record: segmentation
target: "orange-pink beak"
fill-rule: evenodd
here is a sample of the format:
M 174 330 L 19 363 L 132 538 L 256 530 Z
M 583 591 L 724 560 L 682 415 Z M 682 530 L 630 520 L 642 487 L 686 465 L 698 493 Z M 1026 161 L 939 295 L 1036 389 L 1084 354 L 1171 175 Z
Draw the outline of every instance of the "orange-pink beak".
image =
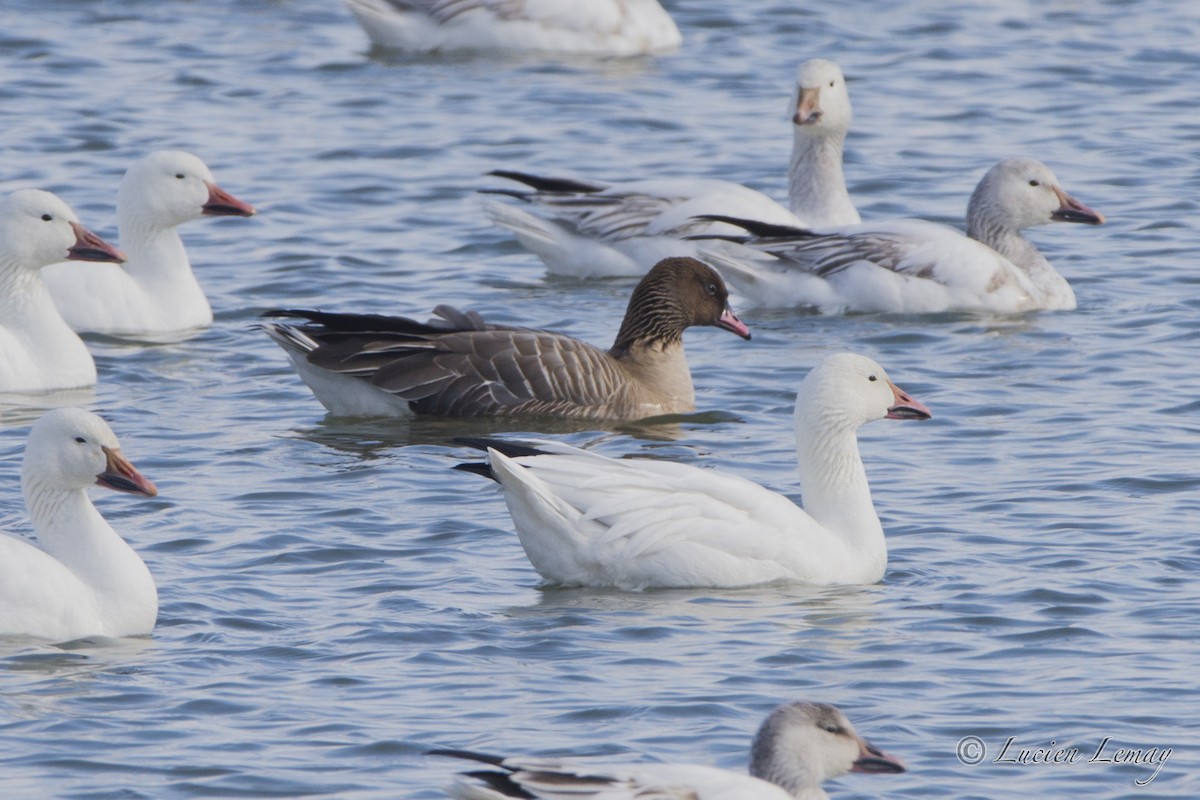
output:
M 67 260 L 122 263 L 127 260 L 125 254 L 77 222 L 71 222 L 70 224 L 76 236 L 76 242 L 67 250 Z
M 152 497 L 157 495 L 157 489 L 154 484 L 143 476 L 122 454 L 118 448 L 101 447 L 106 459 L 105 471 L 97 475 L 96 484 L 117 491 L 144 495 Z
M 906 771 L 906 766 L 900 759 L 895 756 L 885 753 L 859 737 L 860 753 L 859 757 L 853 764 L 851 771 L 865 773 L 901 773 Z
M 914 399 L 889 380 L 888 382 L 894 396 L 895 404 L 889 408 L 885 418 L 890 419 L 915 419 L 920 420 L 932 418 L 932 414 L 926 406 Z
M 820 88 L 801 88 L 796 112 L 792 120 L 795 125 L 813 125 L 819 123 L 823 116 L 823 110 L 820 106 Z
M 751 333 L 747 326 L 736 316 L 733 313 L 730 308 L 726 307 L 720 317 L 717 323 L 718 327 L 728 330 L 746 340 L 751 340 Z
M 209 197 L 207 201 L 202 207 L 204 215 L 213 216 L 239 216 L 246 217 L 253 216 L 257 210 L 249 204 L 235 197 L 215 184 L 206 182 L 209 192 Z
M 1060 207 L 1051 213 L 1052 221 L 1081 223 L 1097 225 L 1105 223 L 1105 217 L 1100 213 L 1093 210 L 1072 197 L 1059 187 L 1055 186 L 1054 191 L 1060 203 Z

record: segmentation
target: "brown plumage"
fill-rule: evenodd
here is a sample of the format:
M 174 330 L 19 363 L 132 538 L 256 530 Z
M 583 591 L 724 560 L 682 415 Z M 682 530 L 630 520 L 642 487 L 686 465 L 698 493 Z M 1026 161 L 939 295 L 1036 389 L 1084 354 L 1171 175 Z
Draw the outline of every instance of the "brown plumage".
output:
M 265 316 L 304 319 L 304 324 L 266 323 L 264 329 L 288 354 L 303 379 L 332 413 L 341 415 L 418 414 L 453 416 L 498 416 L 540 414 L 577 418 L 625 420 L 692 411 L 695 397 L 682 346 L 682 330 L 694 325 L 716 325 L 750 339 L 749 330 L 729 311 L 727 289 L 716 271 L 692 258 L 668 258 L 656 265 L 635 288 L 614 344 L 608 352 L 560 333 L 488 324 L 478 314 L 440 306 L 433 311 L 437 318 L 425 324 L 401 317 L 280 310 L 267 312 Z

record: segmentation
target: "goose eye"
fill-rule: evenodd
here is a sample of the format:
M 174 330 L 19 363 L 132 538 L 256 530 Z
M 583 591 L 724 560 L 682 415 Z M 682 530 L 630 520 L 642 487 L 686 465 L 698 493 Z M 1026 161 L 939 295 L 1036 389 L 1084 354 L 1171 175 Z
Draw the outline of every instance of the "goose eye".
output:
M 844 730 L 840 726 L 833 724 L 828 724 L 821 727 L 827 732 L 836 735 L 844 734 Z
M 84 437 L 78 436 L 76 437 L 75 438 L 75 442 L 83 444 L 87 444 L 87 440 Z
M 829 85 L 831 88 L 835 86 L 836 82 L 836 79 L 830 81 Z
M 181 173 L 174 174 L 176 179 L 183 180 L 185 177 L 185 175 Z
M 1040 185 L 1039 181 L 1035 179 L 1031 179 L 1028 184 L 1032 187 L 1036 187 Z
M 877 376 L 875 375 L 870 375 L 868 379 L 868 380 L 872 382 L 876 382 L 877 380 Z
M 48 213 L 46 213 L 41 216 L 42 221 L 51 221 L 53 220 L 53 216 Z
M 706 285 L 706 292 L 712 296 L 716 296 L 717 292 L 717 288 L 714 283 L 710 283 Z

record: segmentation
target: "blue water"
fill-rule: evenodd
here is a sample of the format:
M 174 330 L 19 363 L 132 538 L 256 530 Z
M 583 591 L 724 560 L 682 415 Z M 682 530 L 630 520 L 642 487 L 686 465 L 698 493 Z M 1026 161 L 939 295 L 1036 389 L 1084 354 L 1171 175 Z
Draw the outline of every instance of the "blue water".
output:
M 750 735 L 769 708 L 792 697 L 837 703 L 870 739 L 909 762 L 907 775 L 845 777 L 828 788 L 836 798 L 1193 798 L 1200 796 L 1198 700 L 1200 520 L 1200 278 L 1195 261 L 1200 135 L 1200 17 L 1191 4 L 1170 2 L 846 2 L 842 4 L 667 2 L 686 38 L 678 55 L 622 62 L 513 57 L 415 58 L 372 50 L 347 12 L 335 1 L 6 0 L 0 34 L 1 191 L 32 185 L 59 192 L 94 230 L 115 238 L 115 185 L 128 164 L 153 148 L 180 147 L 202 156 L 225 188 L 261 208 L 259 217 L 190 222 L 184 238 L 218 318 L 201 336 L 163 347 L 92 338 L 102 382 L 71 399 L 104 413 L 161 496 L 151 501 L 97 492 L 96 503 L 144 556 L 160 585 L 161 617 L 152 638 L 51 645 L 0 641 L 0 797 L 109 799 L 251 797 L 434 798 L 457 766 L 423 756 L 430 746 L 658 758 L 742 767 Z M 499 166 L 611 179 L 674 174 L 731 178 L 784 198 L 790 135 L 784 113 L 797 64 L 816 55 L 838 60 L 850 79 L 856 117 L 847 152 L 847 181 L 866 219 L 912 214 L 957 223 L 976 180 L 999 158 L 1022 153 L 1046 160 L 1072 194 L 1110 218 L 1104 227 L 1052 226 L 1031 235 L 1077 289 L 1078 311 L 1017 317 L 816 316 L 744 313 L 753 342 L 708 329 L 687 334 L 702 415 L 670 427 L 566 426 L 558 435 L 614 455 L 651 454 L 728 470 L 795 494 L 790 418 L 793 391 L 807 369 L 831 351 L 867 352 L 937 415 L 930 423 L 878 424 L 863 429 L 862 448 L 892 552 L 885 582 L 871 587 L 634 593 L 540 590 L 497 493 L 483 480 L 448 469 L 468 453 L 447 443 L 452 436 L 523 427 L 433 420 L 350 422 L 328 418 L 252 320 L 268 306 L 307 306 L 423 315 L 441 301 L 478 309 L 501 321 L 556 328 L 605 345 L 614 334 L 632 282 L 546 279 L 542 265 L 485 221 L 475 192 Z M 16 477 L 28 425 L 42 410 L 33 402 L 0 406 L 0 529 L 28 534 Z M 1156 778 L 1150 766 L 1087 762 L 1107 736 L 1114 746 L 1174 749 Z M 1078 747 L 1076 764 L 993 763 L 1007 738 L 1015 748 Z M 954 748 L 972 734 L 989 748 L 983 764 L 960 764 Z

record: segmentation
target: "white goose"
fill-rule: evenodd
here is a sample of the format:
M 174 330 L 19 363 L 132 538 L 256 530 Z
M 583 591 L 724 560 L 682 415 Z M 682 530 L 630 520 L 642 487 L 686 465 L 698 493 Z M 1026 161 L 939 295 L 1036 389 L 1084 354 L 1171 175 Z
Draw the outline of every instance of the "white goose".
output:
M 58 264 L 43 270 L 43 278 L 64 319 L 75 331 L 123 335 L 172 333 L 207 326 L 214 319 L 209 302 L 194 275 L 176 226 L 203 216 L 252 216 L 256 210 L 219 187 L 205 163 L 190 153 L 172 150 L 156 151 L 134 163 L 121 179 L 117 201 L 120 243 L 128 254 L 127 263 L 100 268 L 83 268 L 70 264 Z
M 47 192 L 29 189 L 16 191 L 0 203 L 0 392 L 37 392 L 93 386 L 97 380 L 94 362 L 85 344 L 62 318 L 39 276 L 41 268 L 66 258 L 87 261 L 122 261 L 125 255 L 80 225 L 72 210 L 58 197 Z
M 549 51 L 601 56 L 631 56 L 661 53 L 677 49 L 682 40 L 677 26 L 657 0 L 348 0 L 349 9 L 376 46 L 426 53 L 464 51 Z
M 763 194 L 742 185 L 716 179 L 653 179 L 614 184 L 535 176 L 509 171 L 496 171 L 491 174 L 528 184 L 532 191 L 501 191 L 533 206 L 537 214 L 508 202 L 485 202 L 485 210 L 493 222 L 512 231 L 521 243 L 543 261 L 551 273 L 575 276 L 639 276 L 664 257 L 696 254 L 698 245 L 678 237 L 735 232 L 728 224 L 701 219 L 702 215 L 726 215 L 782 225 L 816 227 L 857 224 L 861 220 L 846 189 L 842 165 L 844 141 L 851 121 L 851 108 L 844 78 L 836 63 L 816 58 L 800 66 L 789 113 L 793 126 L 793 146 L 789 176 L 790 211 Z
M 520 541 L 534 567 L 552 585 L 638 590 L 650 588 L 732 588 L 780 582 L 812 584 L 869 584 L 883 578 L 888 552 L 857 446 L 857 428 L 874 419 L 927 419 L 931 412 L 893 385 L 881 367 L 863 355 L 841 354 L 830 357 L 807 375 L 797 394 L 795 420 L 803 509 L 785 497 L 744 479 L 680 463 L 642 459 L 614 459 L 558 443 L 532 448 L 488 440 L 462 440 L 469 445 L 488 447 L 489 463 L 458 466 L 491 477 L 500 483 Z
M 752 304 L 767 307 L 812 307 L 825 313 L 864 312 L 931 313 L 957 311 L 1012 313 L 1044 309 L 1073 310 L 1077 304 L 1072 288 L 1021 231 L 1029 227 L 1058 221 L 1101 225 L 1105 218 L 1065 193 L 1051 169 L 1033 158 L 1010 158 L 987 171 L 971 197 L 967 213 L 967 235 L 946 226 L 911 218 L 812 231 L 765 225 L 749 220 L 718 219 L 742 225 L 751 235 L 731 238 L 745 245 L 713 244 L 702 248 L 703 257 L 718 266 L 731 285 Z
M 776 707 L 760 727 L 752 743 L 748 775 L 702 765 L 649 763 L 603 764 L 593 760 L 575 763 L 536 758 L 491 756 L 462 750 L 434 750 L 431 754 L 461 758 L 489 765 L 494 769 L 467 772 L 446 791 L 458 800 L 504 800 L 508 798 L 532 798 L 536 800 L 729 800 L 829 800 L 820 784 L 849 772 L 874 773 L 904 773 L 907 767 L 898 759 L 873 746 L 860 736 L 840 710 L 825 703 L 793 702 Z
M 157 617 L 157 591 L 151 574 L 135 551 L 111 528 L 90 501 L 85 491 L 92 485 L 154 497 L 158 490 L 122 456 L 118 441 L 107 424 L 95 414 L 73 407 L 51 410 L 33 426 L 26 447 L 20 482 L 40 547 L 11 536 L 0 535 L 0 635 L 25 635 L 59 642 L 93 635 L 128 636 L 149 634 Z

